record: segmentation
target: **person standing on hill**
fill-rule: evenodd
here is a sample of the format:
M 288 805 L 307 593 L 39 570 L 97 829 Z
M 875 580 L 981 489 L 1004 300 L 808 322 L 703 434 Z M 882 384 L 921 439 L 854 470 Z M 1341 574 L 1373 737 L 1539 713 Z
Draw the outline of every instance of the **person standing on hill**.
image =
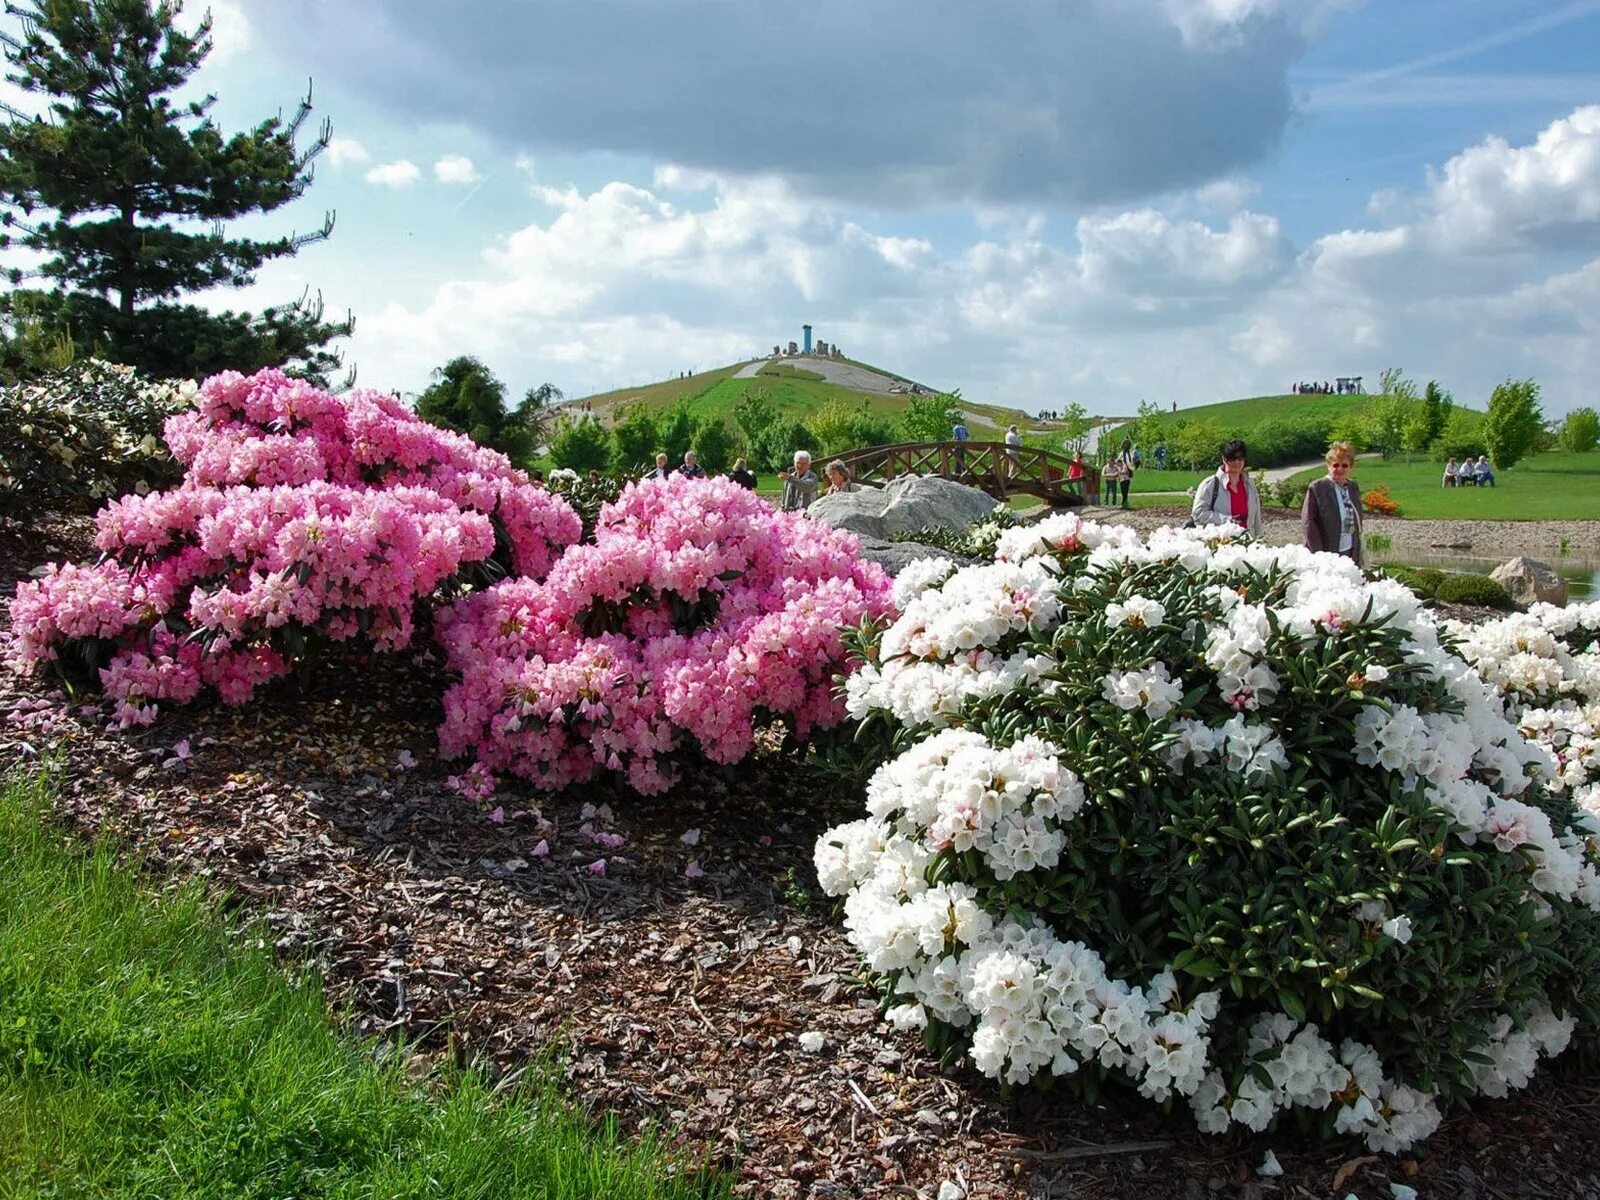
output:
M 1191 520 L 1195 526 L 1215 526 L 1230 523 L 1240 526 L 1253 536 L 1259 537 L 1262 530 L 1260 497 L 1246 470 L 1246 445 L 1241 439 L 1231 439 L 1220 446 L 1221 465 L 1216 473 L 1197 488 L 1191 511 Z
M 1326 455 L 1328 475 L 1312 483 L 1306 493 L 1302 513 L 1303 542 L 1308 550 L 1343 554 L 1359 564 L 1361 560 L 1361 537 L 1362 511 L 1359 487 L 1350 476 L 1354 460 L 1354 449 L 1349 442 L 1333 442 Z

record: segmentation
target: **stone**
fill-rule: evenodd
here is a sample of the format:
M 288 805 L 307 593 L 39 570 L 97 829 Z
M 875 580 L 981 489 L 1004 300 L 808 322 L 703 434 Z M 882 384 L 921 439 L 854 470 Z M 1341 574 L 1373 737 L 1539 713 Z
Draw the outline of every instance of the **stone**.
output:
M 924 529 L 941 529 L 960 533 L 993 514 L 997 501 L 981 490 L 937 476 L 905 476 L 880 489 L 866 487 L 859 491 L 822 496 L 806 511 L 809 517 L 861 535 L 884 540 Z
M 1542 561 L 1519 556 L 1495 568 L 1490 577 L 1500 583 L 1520 606 L 1525 607 L 1538 601 L 1564 607 L 1569 597 L 1569 584 L 1559 573 Z
M 892 542 L 863 535 L 860 539 L 862 557 L 870 561 L 876 562 L 892 577 L 897 576 L 906 565 L 921 558 L 940 557 L 948 559 L 960 566 L 971 565 L 974 561 L 925 544 L 910 542 Z

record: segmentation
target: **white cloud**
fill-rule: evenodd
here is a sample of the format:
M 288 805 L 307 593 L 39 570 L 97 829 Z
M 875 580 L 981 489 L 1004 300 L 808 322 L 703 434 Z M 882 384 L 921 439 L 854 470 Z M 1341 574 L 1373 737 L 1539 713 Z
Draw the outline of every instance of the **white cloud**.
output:
M 235 60 L 253 46 L 252 27 L 238 0 L 209 0 L 209 3 L 190 5 L 179 16 L 178 27 L 192 33 L 209 12 L 211 20 L 211 33 L 212 50 L 206 61 L 206 65 L 213 68 Z
M 450 154 L 440 158 L 433 164 L 433 175 L 438 182 L 449 184 L 467 184 L 478 182 L 482 177 L 478 172 L 471 158 L 458 154 Z
M 360 142 L 353 139 L 335 137 L 330 140 L 327 151 L 330 162 L 336 167 L 341 167 L 347 164 L 358 165 L 370 162 L 371 155 Z
M 1252 180 L 1230 177 L 1214 181 L 1196 190 L 1194 196 L 1197 205 L 1204 211 L 1226 216 L 1232 216 L 1244 210 L 1249 201 L 1259 192 L 1259 185 Z
M 1155 299 L 1175 299 L 1244 288 L 1256 289 L 1283 273 L 1294 255 L 1275 218 L 1247 212 L 1234 216 L 1225 230 L 1215 230 L 1199 221 L 1175 221 L 1150 208 L 1103 218 L 1081 218 L 1076 225 L 1081 248 L 1079 263 L 1083 280 L 1096 291 Z
M 398 188 L 411 187 L 422 180 L 422 171 L 410 160 L 402 159 L 391 163 L 381 164 L 370 169 L 364 175 L 365 182 L 384 187 Z
M 1569 240 L 1578 230 L 1600 234 L 1600 105 L 1587 105 L 1548 125 L 1531 145 L 1514 147 L 1494 135 L 1451 159 L 1431 182 L 1429 230 L 1444 249 L 1480 252 L 1500 250 L 1549 235 Z

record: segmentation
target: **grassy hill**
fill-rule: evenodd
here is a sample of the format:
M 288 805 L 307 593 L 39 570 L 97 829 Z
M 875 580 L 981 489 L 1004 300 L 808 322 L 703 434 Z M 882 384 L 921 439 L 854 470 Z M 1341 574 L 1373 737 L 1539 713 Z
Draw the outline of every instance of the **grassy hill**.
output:
M 758 390 L 786 417 L 801 421 L 835 402 L 853 410 L 865 405 L 872 414 L 895 420 L 905 412 L 911 397 L 907 394 L 867 391 L 817 378 L 803 366 L 773 365 L 764 374 L 743 378 L 733 378 L 748 363 L 736 363 L 687 377 L 612 391 L 577 400 L 577 405 L 586 403 L 605 421 L 623 407 L 641 403 L 652 412 L 668 409 L 683 399 L 697 419 L 716 413 L 731 423 L 734 409 L 742 398 Z M 1017 409 L 962 401 L 975 440 L 998 440 L 1009 423 L 1019 422 L 1025 430 L 1048 431 L 1049 425 Z M 843 360 L 891 379 L 905 379 L 901 375 L 854 360 Z
M 1309 417 L 1336 421 L 1373 398 L 1367 395 L 1286 394 L 1252 397 L 1181 409 L 1176 413 L 1163 414 L 1191 421 L 1214 421 L 1226 428 L 1239 428 L 1270 421 L 1291 421 Z

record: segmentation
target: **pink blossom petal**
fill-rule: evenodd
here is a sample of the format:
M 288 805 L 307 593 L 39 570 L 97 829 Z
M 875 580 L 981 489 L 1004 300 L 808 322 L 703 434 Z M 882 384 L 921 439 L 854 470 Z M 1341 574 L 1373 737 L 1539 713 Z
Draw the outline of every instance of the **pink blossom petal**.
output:
M 607 863 L 605 858 L 600 858 L 588 864 L 586 869 L 589 874 L 593 875 L 604 876 L 606 873 Z

